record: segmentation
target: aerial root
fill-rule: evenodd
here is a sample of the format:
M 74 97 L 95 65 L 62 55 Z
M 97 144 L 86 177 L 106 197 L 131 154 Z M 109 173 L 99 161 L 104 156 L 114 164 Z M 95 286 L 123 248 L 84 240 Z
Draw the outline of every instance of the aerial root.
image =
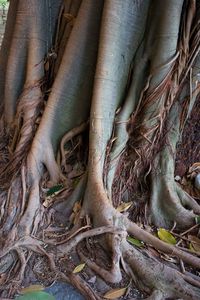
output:
M 183 206 L 186 207 L 187 207 L 192 210 L 193 210 L 195 214 L 200 214 L 200 205 L 188 194 L 183 190 L 180 187 L 178 190 L 178 194 Z
M 65 181 L 66 179 L 61 170 L 54 157 L 53 147 L 50 143 L 47 147 L 48 151 L 45 156 L 44 161 L 44 163 L 48 170 L 50 177 L 51 181 L 54 183 L 60 182 L 61 181 Z
M 90 225 L 86 225 L 86 226 L 81 227 L 77 229 L 73 232 L 71 234 L 68 232 L 58 235 L 56 235 L 56 239 L 54 240 L 50 239 L 46 239 L 44 240 L 45 242 L 46 243 L 54 245 L 59 245 L 64 244 L 68 241 L 74 237 L 80 232 L 86 229 L 92 228 L 91 227 Z M 48 233 L 49 234 L 51 235 L 51 233 L 49 230 Z M 57 240 L 62 239 L 59 241 Z M 45 232 L 44 233 L 45 235 Z
M 58 154 L 57 163 L 62 167 L 64 166 L 65 168 L 65 160 L 66 162 L 65 153 L 65 147 L 66 143 L 72 139 L 77 135 L 81 133 L 87 128 L 88 124 L 88 122 L 85 122 L 80 125 L 74 128 L 65 134 L 62 139 L 60 145 L 60 152 Z
M 179 258 L 184 262 L 196 269 L 196 268 L 200 268 L 200 259 L 197 257 L 182 250 L 175 246 L 166 243 L 156 237 L 152 234 L 141 228 L 135 223 L 129 220 L 128 217 L 116 211 L 109 202 L 105 202 L 103 206 L 100 207 L 101 215 L 97 213 L 93 215 L 101 224 L 106 221 L 108 217 L 116 223 L 121 227 L 123 227 L 124 231 L 123 230 L 125 237 L 127 233 L 144 242 L 145 243 L 150 245 L 162 252 L 173 256 Z M 98 204 L 97 202 L 96 208 L 98 208 Z
M 25 160 L 27 156 L 35 133 L 38 125 L 36 121 L 40 115 L 43 99 L 41 88 L 41 80 L 32 86 L 26 87 L 20 97 L 19 102 L 17 109 L 15 125 L 15 132 L 12 140 L 12 144 L 8 147 L 11 154 L 8 162 L 5 166 L 1 175 L 0 184 L 1 182 L 1 188 L 9 188 L 11 180 L 17 176 L 21 168 L 20 168 L 22 164 Z
M 34 237 L 29 236 L 25 236 L 17 241 L 11 245 L 10 244 L 9 248 L 2 253 L 0 258 L 2 259 L 8 255 L 10 253 L 16 253 L 16 256 L 12 263 L 10 270 L 8 270 L 7 277 L 9 280 L 10 276 L 10 272 L 12 271 L 18 261 L 20 263 L 20 267 L 17 270 L 18 274 L 17 274 L 19 279 L 15 282 L 19 285 L 23 279 L 26 266 L 32 254 L 32 252 L 39 254 L 48 258 L 50 266 L 50 267 L 53 271 L 55 268 L 54 258 L 52 254 L 47 253 L 47 251 L 42 247 L 45 245 L 44 242 L 39 240 Z M 27 255 L 25 255 L 25 251 L 28 251 Z

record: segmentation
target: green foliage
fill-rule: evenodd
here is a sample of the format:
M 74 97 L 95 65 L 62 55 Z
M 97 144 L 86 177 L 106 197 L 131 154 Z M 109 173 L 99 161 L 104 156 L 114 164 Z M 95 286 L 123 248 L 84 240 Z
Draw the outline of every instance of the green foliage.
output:
M 200 216 L 196 216 L 195 219 L 196 224 L 200 224 Z
M 8 5 L 8 1 L 6 0 L 0 0 L 0 7 L 7 7 Z
M 51 295 L 45 292 L 41 291 L 32 291 L 34 292 L 30 292 L 23 295 L 15 298 L 17 300 L 55 300 L 55 298 Z
M 133 238 L 129 236 L 128 235 L 127 240 L 128 242 L 135 246 L 140 247 L 144 247 L 144 244 L 139 240 Z
M 169 244 L 175 245 L 176 244 L 176 240 L 174 236 L 167 230 L 163 228 L 159 228 L 157 231 L 159 239 Z
M 53 195 L 62 189 L 64 186 L 63 184 L 59 184 L 55 186 L 54 186 L 47 191 L 47 195 L 48 197 Z

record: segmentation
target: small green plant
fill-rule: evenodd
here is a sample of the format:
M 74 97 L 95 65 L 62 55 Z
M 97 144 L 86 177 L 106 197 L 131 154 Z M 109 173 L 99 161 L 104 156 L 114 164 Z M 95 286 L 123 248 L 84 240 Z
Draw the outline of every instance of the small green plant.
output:
M 55 298 L 51 295 L 43 291 L 34 291 L 27 293 L 16 298 L 16 300 L 55 300 Z

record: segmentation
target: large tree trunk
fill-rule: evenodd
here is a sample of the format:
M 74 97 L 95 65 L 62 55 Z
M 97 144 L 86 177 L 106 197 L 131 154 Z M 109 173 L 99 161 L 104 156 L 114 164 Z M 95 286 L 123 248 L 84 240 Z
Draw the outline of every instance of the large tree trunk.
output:
M 100 298 L 81 277 L 73 275 L 71 269 L 65 275 L 58 259 L 76 249 L 82 261 L 106 281 L 112 283 L 120 282 L 123 274 L 133 279 L 133 283 L 150 299 L 200 299 L 199 277 L 195 272 L 200 266 L 199 256 L 177 246 L 170 245 L 154 236 L 155 228 L 163 227 L 169 229 L 174 225 L 176 235 L 181 236 L 181 231 L 189 228 L 193 235 L 197 234 L 195 223 L 200 212 L 200 205 L 174 181 L 176 147 L 181 137 L 185 122 L 189 116 L 195 103 L 199 101 L 200 33 L 200 13 L 198 3 L 194 0 L 155 0 L 151 1 L 145 0 L 47 0 L 11 0 L 5 34 L 0 55 L 1 134 L 0 147 L 1 152 L 0 201 L 0 292 L 3 298 L 14 294 L 23 282 L 27 266 L 38 256 L 49 260 L 51 270 L 56 276 L 73 283 L 89 300 Z M 84 249 L 88 249 L 88 238 L 99 236 L 103 252 L 111 251 L 109 270 L 89 259 Z M 144 242 L 145 247 L 140 249 L 127 243 L 127 233 Z M 182 265 L 186 264 L 186 272 L 180 272 L 178 265 L 161 260 L 167 255 L 180 260 Z M 127 213 L 115 207 L 133 201 Z M 141 201 L 147 182 L 150 187 L 146 201 Z M 189 243 L 188 237 L 183 235 L 184 247 Z M 141 199 L 135 199 L 140 192 Z M 11 283 L 14 279 L 18 280 L 16 284 Z

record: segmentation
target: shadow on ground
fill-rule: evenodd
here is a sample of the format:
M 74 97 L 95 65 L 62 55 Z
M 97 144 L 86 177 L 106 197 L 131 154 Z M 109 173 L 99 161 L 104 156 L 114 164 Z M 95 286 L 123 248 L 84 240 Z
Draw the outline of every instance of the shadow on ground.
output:
M 56 282 L 52 285 L 44 290 L 50 294 L 52 294 L 55 298 L 55 300 L 84 300 L 85 298 L 79 293 L 74 288 L 74 287 L 69 284 L 61 282 Z

